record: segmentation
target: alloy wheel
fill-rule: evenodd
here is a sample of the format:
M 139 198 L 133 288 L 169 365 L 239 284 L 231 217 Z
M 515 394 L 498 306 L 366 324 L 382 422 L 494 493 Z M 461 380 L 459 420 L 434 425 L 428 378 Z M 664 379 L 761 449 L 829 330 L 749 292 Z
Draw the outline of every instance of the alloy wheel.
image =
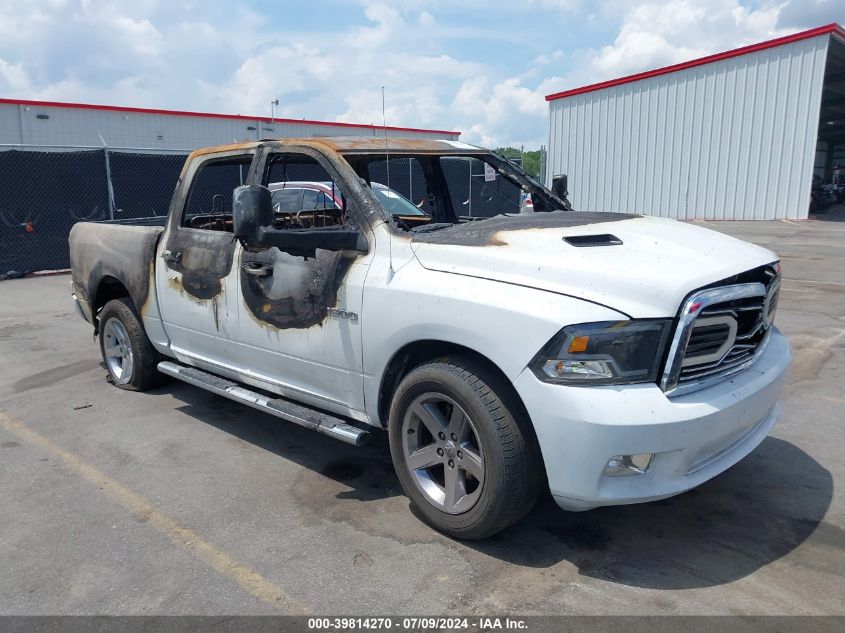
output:
M 469 415 L 455 400 L 441 393 L 425 393 L 415 398 L 407 409 L 403 420 L 402 431 L 404 458 L 406 467 L 418 489 L 433 506 L 449 514 L 461 514 L 471 509 L 478 502 L 484 483 L 484 457 L 475 427 Z

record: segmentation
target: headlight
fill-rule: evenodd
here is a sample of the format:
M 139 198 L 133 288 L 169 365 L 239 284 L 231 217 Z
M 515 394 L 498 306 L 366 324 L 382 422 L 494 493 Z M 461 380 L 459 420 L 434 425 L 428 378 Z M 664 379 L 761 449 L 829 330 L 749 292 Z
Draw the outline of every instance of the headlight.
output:
M 672 322 L 669 318 L 588 323 L 566 327 L 551 340 L 532 361 L 530 367 L 541 380 L 554 383 L 575 384 L 613 384 L 647 382 L 656 381 Z

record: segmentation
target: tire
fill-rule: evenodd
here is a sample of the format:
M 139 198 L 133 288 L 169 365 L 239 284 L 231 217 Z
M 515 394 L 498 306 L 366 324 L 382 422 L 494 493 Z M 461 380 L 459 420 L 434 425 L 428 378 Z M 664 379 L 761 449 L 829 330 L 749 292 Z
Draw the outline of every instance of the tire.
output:
M 392 401 L 388 425 L 391 455 L 401 485 L 419 515 L 435 529 L 458 539 L 479 540 L 493 535 L 520 520 L 534 505 L 544 478 L 539 447 L 527 414 L 507 381 L 473 357 L 461 355 L 439 359 L 416 367 L 405 376 L 397 388 Z M 442 429 L 445 439 L 434 434 L 431 429 Z M 459 428 L 457 442 L 453 434 Z M 449 496 L 448 490 L 458 490 Z
M 98 315 L 99 323 L 99 340 L 101 353 L 108 372 L 108 379 L 118 388 L 136 391 L 145 391 L 163 383 L 165 378 L 156 367 L 161 358 L 150 342 L 137 315 L 128 298 L 118 298 L 108 302 Z

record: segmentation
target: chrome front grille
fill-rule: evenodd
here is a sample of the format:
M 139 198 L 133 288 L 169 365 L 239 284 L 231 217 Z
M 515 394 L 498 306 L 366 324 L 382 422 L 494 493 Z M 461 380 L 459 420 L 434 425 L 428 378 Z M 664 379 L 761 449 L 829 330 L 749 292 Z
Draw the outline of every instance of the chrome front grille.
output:
M 698 325 L 693 329 L 686 349 L 685 360 L 695 360 L 701 357 L 707 357 L 719 351 L 731 337 L 731 329 L 729 323 L 718 322 L 717 323 Z
M 694 390 L 740 371 L 752 363 L 765 345 L 775 313 L 780 285 L 780 277 L 771 266 L 760 270 L 759 281 L 713 287 L 693 294 L 682 306 L 677 329 L 673 338 L 661 385 L 666 393 L 680 393 Z

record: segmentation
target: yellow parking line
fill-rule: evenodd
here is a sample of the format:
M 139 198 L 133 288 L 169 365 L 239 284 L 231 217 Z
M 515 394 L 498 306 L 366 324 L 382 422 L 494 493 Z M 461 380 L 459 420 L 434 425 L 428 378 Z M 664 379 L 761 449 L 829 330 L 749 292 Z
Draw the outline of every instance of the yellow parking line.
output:
M 153 527 L 164 534 L 174 543 L 189 550 L 213 568 L 233 581 L 253 596 L 276 607 L 285 614 L 303 614 L 311 612 L 307 606 L 286 594 L 283 590 L 246 565 L 238 561 L 229 554 L 203 539 L 194 531 L 182 525 L 155 507 L 149 500 L 134 492 L 92 465 L 26 426 L 21 422 L 0 411 L 0 426 L 25 442 L 59 459 L 74 473 L 106 494 L 137 516 L 142 517 Z

